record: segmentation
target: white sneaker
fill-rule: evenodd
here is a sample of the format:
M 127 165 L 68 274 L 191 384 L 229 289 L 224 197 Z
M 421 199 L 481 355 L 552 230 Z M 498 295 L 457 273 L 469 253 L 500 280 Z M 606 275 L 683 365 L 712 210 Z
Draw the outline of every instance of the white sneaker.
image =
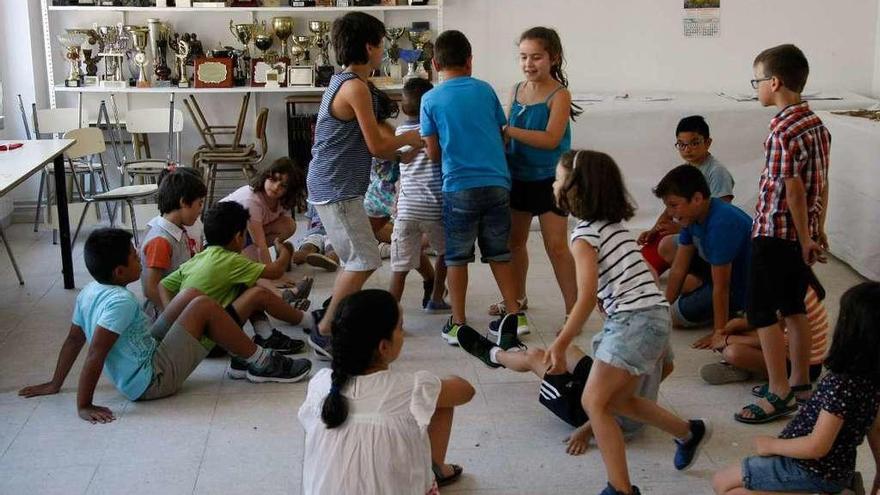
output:
M 391 248 L 390 244 L 382 242 L 381 241 L 378 245 L 380 256 L 383 259 L 389 259 L 391 254 Z

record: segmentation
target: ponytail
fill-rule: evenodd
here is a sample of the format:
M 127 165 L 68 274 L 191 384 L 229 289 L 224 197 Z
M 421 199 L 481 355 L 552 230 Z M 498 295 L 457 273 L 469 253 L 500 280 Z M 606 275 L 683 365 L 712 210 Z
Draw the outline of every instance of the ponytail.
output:
M 321 414 L 322 419 L 328 429 L 332 429 L 337 427 L 344 423 L 347 418 L 349 410 L 347 399 L 342 395 L 341 391 L 348 381 L 349 377 L 345 372 L 334 366 L 331 376 L 331 385 L 329 393 L 323 403 Z

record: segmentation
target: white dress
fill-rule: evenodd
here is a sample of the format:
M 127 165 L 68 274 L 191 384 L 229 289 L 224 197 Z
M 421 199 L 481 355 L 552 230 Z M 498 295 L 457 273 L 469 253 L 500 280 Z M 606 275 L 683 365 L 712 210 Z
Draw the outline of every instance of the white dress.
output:
M 321 418 L 321 408 L 331 386 L 331 369 L 322 369 L 309 382 L 306 400 L 300 408 L 298 416 L 306 434 L 303 473 L 303 495 L 374 494 L 391 495 L 404 494 L 423 495 L 431 489 L 434 481 L 431 466 L 430 445 L 427 433 L 427 427 L 434 412 L 441 387 L 440 378 L 426 371 L 411 373 L 387 370 L 351 378 L 341 392 L 348 399 L 349 413 L 347 420 L 337 428 L 327 429 Z

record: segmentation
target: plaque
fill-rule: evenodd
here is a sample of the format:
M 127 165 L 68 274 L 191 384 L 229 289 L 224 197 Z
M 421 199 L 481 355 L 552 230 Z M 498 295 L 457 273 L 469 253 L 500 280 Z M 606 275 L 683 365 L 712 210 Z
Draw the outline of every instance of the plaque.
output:
M 310 65 L 306 66 L 301 65 L 297 66 L 292 66 L 288 67 L 288 78 L 287 76 L 288 86 L 314 86 L 314 67 Z
M 232 87 L 234 82 L 233 75 L 233 60 L 230 58 L 196 58 L 194 62 L 194 76 L 196 88 L 228 88 Z

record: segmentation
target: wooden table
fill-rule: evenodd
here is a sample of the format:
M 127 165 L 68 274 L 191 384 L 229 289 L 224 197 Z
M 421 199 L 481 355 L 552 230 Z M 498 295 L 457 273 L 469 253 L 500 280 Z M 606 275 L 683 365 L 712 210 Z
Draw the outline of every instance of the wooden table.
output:
M 22 140 L 16 141 L 0 140 L 0 144 L 8 144 L 20 141 L 24 146 L 11 151 L 0 151 L 0 198 L 34 174 L 41 171 L 45 165 L 52 162 L 54 167 L 55 189 L 64 284 L 65 289 L 74 289 L 74 276 L 73 272 L 67 196 L 65 178 L 63 152 L 74 144 L 76 140 L 64 139 L 55 139 L 51 140 Z

